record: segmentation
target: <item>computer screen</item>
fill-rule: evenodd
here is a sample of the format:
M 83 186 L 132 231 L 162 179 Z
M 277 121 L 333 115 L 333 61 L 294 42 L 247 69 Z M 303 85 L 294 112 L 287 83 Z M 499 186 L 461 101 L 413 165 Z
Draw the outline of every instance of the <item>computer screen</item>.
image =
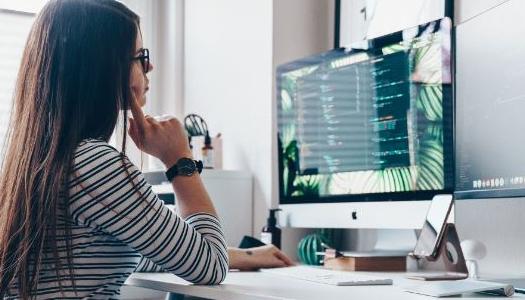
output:
M 453 187 L 452 154 L 452 110 L 451 21 L 447 17 L 420 26 L 362 42 L 345 49 L 338 49 L 285 64 L 277 67 L 277 112 L 280 204 L 398 200 L 427 200 L 437 193 L 451 192 Z
M 525 52 L 525 41 L 519 37 L 523 34 L 522 26 L 514 26 L 514 22 L 518 22 L 519 16 L 512 14 L 513 19 L 499 22 L 498 11 L 512 11 L 508 4 L 504 7 L 492 10 L 486 14 L 463 24 L 458 29 L 458 65 L 456 115 L 456 198 L 481 198 L 525 196 L 525 62 L 522 57 Z M 482 41 L 490 43 L 486 46 L 482 45 Z M 497 25 L 492 24 L 494 20 L 498 20 Z

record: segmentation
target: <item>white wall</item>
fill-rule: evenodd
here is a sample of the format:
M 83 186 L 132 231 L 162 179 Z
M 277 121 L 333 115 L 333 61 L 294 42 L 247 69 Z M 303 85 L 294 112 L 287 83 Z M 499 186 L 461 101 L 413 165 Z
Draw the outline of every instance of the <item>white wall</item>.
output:
M 264 215 L 270 202 L 272 185 L 271 178 L 271 141 L 272 53 L 272 1 L 262 0 L 193 0 L 185 2 L 185 84 L 185 99 L 184 108 L 186 113 L 199 113 L 207 122 L 212 134 L 222 133 L 224 141 L 224 169 L 249 170 L 254 176 L 254 200 L 257 210 L 257 216 Z M 257 231 L 261 222 L 257 222 Z
M 329 50 L 333 48 L 334 13 L 334 0 L 278 0 L 274 1 L 273 14 L 273 35 L 274 39 L 273 50 L 273 59 L 274 67 L 293 60 Z

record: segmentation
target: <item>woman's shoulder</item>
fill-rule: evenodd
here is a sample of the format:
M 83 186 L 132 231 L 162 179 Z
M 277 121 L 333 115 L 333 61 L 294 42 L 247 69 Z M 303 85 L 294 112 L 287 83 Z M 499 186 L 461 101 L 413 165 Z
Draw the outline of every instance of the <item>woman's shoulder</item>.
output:
M 140 172 L 137 169 L 124 153 L 120 152 L 106 141 L 97 139 L 88 139 L 80 142 L 74 154 L 71 169 L 73 177 L 71 183 L 73 185 L 78 183 L 87 179 L 92 180 L 97 180 L 103 178 L 119 178 L 128 173 Z M 124 169 L 126 172 L 122 173 Z
M 126 156 L 111 145 L 106 141 L 99 139 L 86 139 L 79 142 L 74 154 L 74 162 L 78 164 L 80 162 L 88 160 L 92 162 L 99 161 L 99 162 L 106 161 L 113 158 L 122 158 Z
M 85 139 L 79 142 L 75 152 L 77 153 L 79 152 L 90 151 L 88 152 L 97 151 L 110 151 L 120 153 L 116 148 L 111 145 L 106 141 L 101 139 L 89 138 L 90 139 Z

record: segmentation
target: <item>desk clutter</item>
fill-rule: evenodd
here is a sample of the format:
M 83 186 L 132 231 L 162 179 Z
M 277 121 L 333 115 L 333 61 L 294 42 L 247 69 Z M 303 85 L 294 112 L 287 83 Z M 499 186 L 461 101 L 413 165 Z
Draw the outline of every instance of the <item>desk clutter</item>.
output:
M 206 121 L 200 116 L 196 114 L 188 114 L 184 119 L 184 125 L 188 135 L 189 143 L 194 159 L 203 161 L 203 167 L 207 169 L 223 169 L 222 156 L 222 139 L 220 133 L 213 137 L 210 134 Z

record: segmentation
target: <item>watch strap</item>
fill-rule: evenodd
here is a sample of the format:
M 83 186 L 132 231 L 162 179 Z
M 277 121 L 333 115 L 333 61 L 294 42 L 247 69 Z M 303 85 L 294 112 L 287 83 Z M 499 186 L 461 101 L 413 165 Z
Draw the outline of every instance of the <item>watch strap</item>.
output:
M 179 175 L 179 169 L 178 162 L 177 162 L 165 172 L 166 177 L 169 182 L 171 182 L 175 177 Z M 195 170 L 196 171 L 200 174 L 202 172 L 203 166 L 203 162 L 199 160 L 194 160 L 195 166 L 196 167 Z
M 203 162 L 200 160 L 195 160 L 196 167 L 199 174 L 201 174 L 203 169 Z
M 167 179 L 170 183 L 178 174 L 178 168 L 177 164 L 174 164 L 173 166 L 168 169 L 165 173 Z

